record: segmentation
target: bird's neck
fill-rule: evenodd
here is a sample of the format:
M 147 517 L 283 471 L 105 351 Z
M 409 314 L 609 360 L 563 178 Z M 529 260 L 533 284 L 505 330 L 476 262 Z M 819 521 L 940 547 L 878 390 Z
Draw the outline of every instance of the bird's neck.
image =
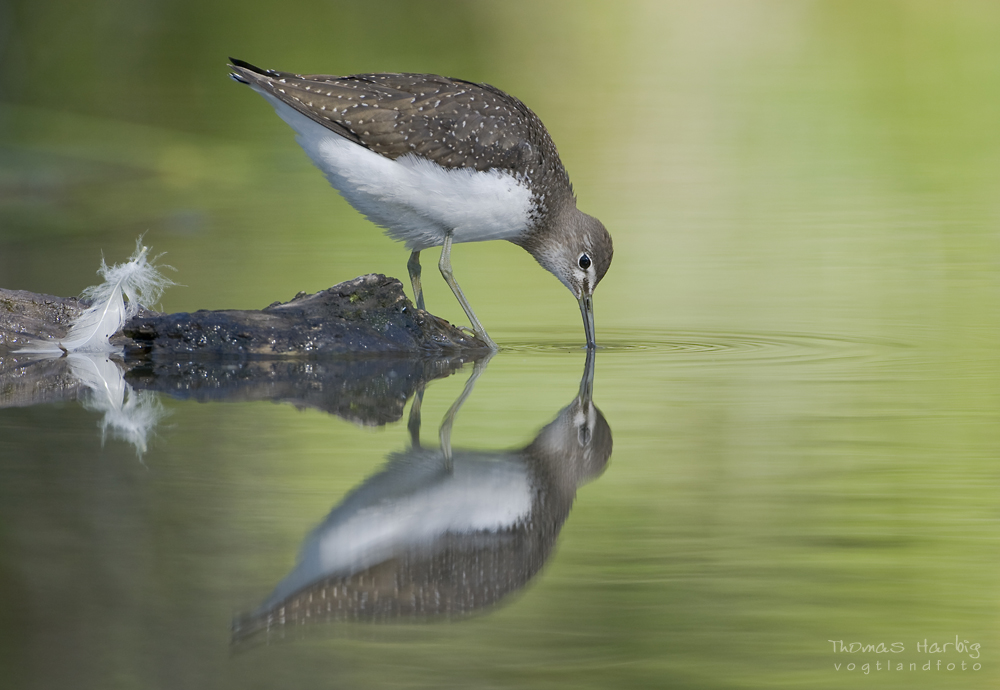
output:
M 569 195 L 565 198 L 553 200 L 535 224 L 519 237 L 511 241 L 527 251 L 543 266 L 547 265 L 545 258 L 549 253 L 548 248 L 556 244 L 578 221 L 579 217 L 583 215 L 577 208 L 575 198 Z

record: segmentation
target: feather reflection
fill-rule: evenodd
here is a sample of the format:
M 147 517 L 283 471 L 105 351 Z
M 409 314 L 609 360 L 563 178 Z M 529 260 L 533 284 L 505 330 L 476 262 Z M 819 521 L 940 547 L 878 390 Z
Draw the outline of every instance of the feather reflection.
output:
M 131 444 L 141 460 L 158 424 L 169 414 L 155 392 L 134 387 L 126 378 L 126 365 L 102 352 L 69 352 L 56 355 L 49 353 L 18 353 L 0 358 L 0 408 L 28 406 L 70 400 L 79 401 L 86 410 L 103 414 L 99 424 L 102 446 L 108 436 Z

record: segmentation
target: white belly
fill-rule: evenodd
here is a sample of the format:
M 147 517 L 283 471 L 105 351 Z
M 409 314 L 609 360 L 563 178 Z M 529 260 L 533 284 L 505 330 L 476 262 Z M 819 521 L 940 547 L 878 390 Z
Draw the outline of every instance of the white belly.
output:
M 264 91 L 257 89 L 275 108 L 279 116 L 297 132 L 297 140 L 315 164 L 348 202 L 373 222 L 386 229 L 391 237 L 405 242 L 408 249 L 417 251 L 442 245 L 446 234 L 451 231 L 455 243 L 517 238 L 529 227 L 532 194 L 526 185 L 508 173 L 498 171 L 480 172 L 470 169 L 445 169 L 417 155 L 408 155 L 392 160 L 345 139 L 300 113 Z
M 535 488 L 524 464 L 505 457 L 493 458 L 487 453 L 456 453 L 451 471 L 444 473 L 442 452 L 428 449 L 421 451 L 407 451 L 405 461 L 395 460 L 382 472 L 368 479 L 335 508 L 304 542 L 297 567 L 279 583 L 261 609 L 266 610 L 310 584 L 326 577 L 342 577 L 358 573 L 401 554 L 432 547 L 447 535 L 469 535 L 477 533 L 494 533 L 513 528 L 530 518 Z

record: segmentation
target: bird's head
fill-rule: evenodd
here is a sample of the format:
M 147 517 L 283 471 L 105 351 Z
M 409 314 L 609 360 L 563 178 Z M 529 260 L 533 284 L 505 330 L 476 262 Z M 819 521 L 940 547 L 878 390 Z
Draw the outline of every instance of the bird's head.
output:
M 595 365 L 595 350 L 588 350 L 584 374 L 581 381 L 579 395 L 561 411 L 555 420 L 542 429 L 528 448 L 529 454 L 544 463 L 553 481 L 571 494 L 575 493 L 577 487 L 603 473 L 613 449 L 613 440 L 610 426 L 601 412 L 593 403 L 593 389 Z
M 578 210 L 574 204 L 568 204 L 559 212 L 554 214 L 552 222 L 541 232 L 530 238 L 525 247 L 541 265 L 555 275 L 573 294 L 580 303 L 589 349 L 596 345 L 592 297 L 594 290 L 609 269 L 613 255 L 613 245 L 611 236 L 599 220 Z

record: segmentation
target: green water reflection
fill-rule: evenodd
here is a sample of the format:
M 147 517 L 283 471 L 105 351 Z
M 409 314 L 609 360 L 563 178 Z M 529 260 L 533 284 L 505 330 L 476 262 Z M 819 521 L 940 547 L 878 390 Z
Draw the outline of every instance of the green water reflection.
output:
M 131 444 L 100 437 L 100 415 L 73 403 L 0 410 L 0 667 L 14 687 L 771 687 L 990 688 L 998 686 L 1000 369 L 1000 7 L 978 2 L 462 3 L 78 3 L 14 1 L 0 7 L 0 286 L 69 295 L 93 283 L 100 256 L 122 261 L 141 232 L 178 272 L 163 309 L 256 308 L 371 271 L 404 276 L 406 255 L 336 196 L 270 110 L 226 79 L 226 55 L 300 71 L 431 71 L 493 83 L 530 103 L 552 131 L 584 209 L 602 219 L 615 237 L 616 261 L 595 297 L 599 351 L 594 396 L 614 432 L 614 453 L 600 480 L 581 488 L 547 565 L 508 605 L 460 622 L 324 626 L 322 633 L 232 653 L 229 623 L 289 573 L 303 535 L 408 441 L 405 421 L 364 429 L 319 410 L 255 402 L 221 404 L 162 397 L 167 412 L 140 463 Z M 517 247 L 491 244 L 456 247 L 454 268 L 485 326 L 502 346 L 454 425 L 456 448 L 523 448 L 577 392 L 583 359 L 578 310 L 567 291 Z M 439 421 L 463 388 L 467 370 L 428 385 L 422 416 Z M 920 652 L 917 642 L 954 642 L 980 643 L 980 670 L 960 670 L 962 654 Z M 430 310 L 460 324 L 463 315 L 441 280 L 424 280 Z M 902 654 L 834 653 L 828 641 L 905 643 Z

